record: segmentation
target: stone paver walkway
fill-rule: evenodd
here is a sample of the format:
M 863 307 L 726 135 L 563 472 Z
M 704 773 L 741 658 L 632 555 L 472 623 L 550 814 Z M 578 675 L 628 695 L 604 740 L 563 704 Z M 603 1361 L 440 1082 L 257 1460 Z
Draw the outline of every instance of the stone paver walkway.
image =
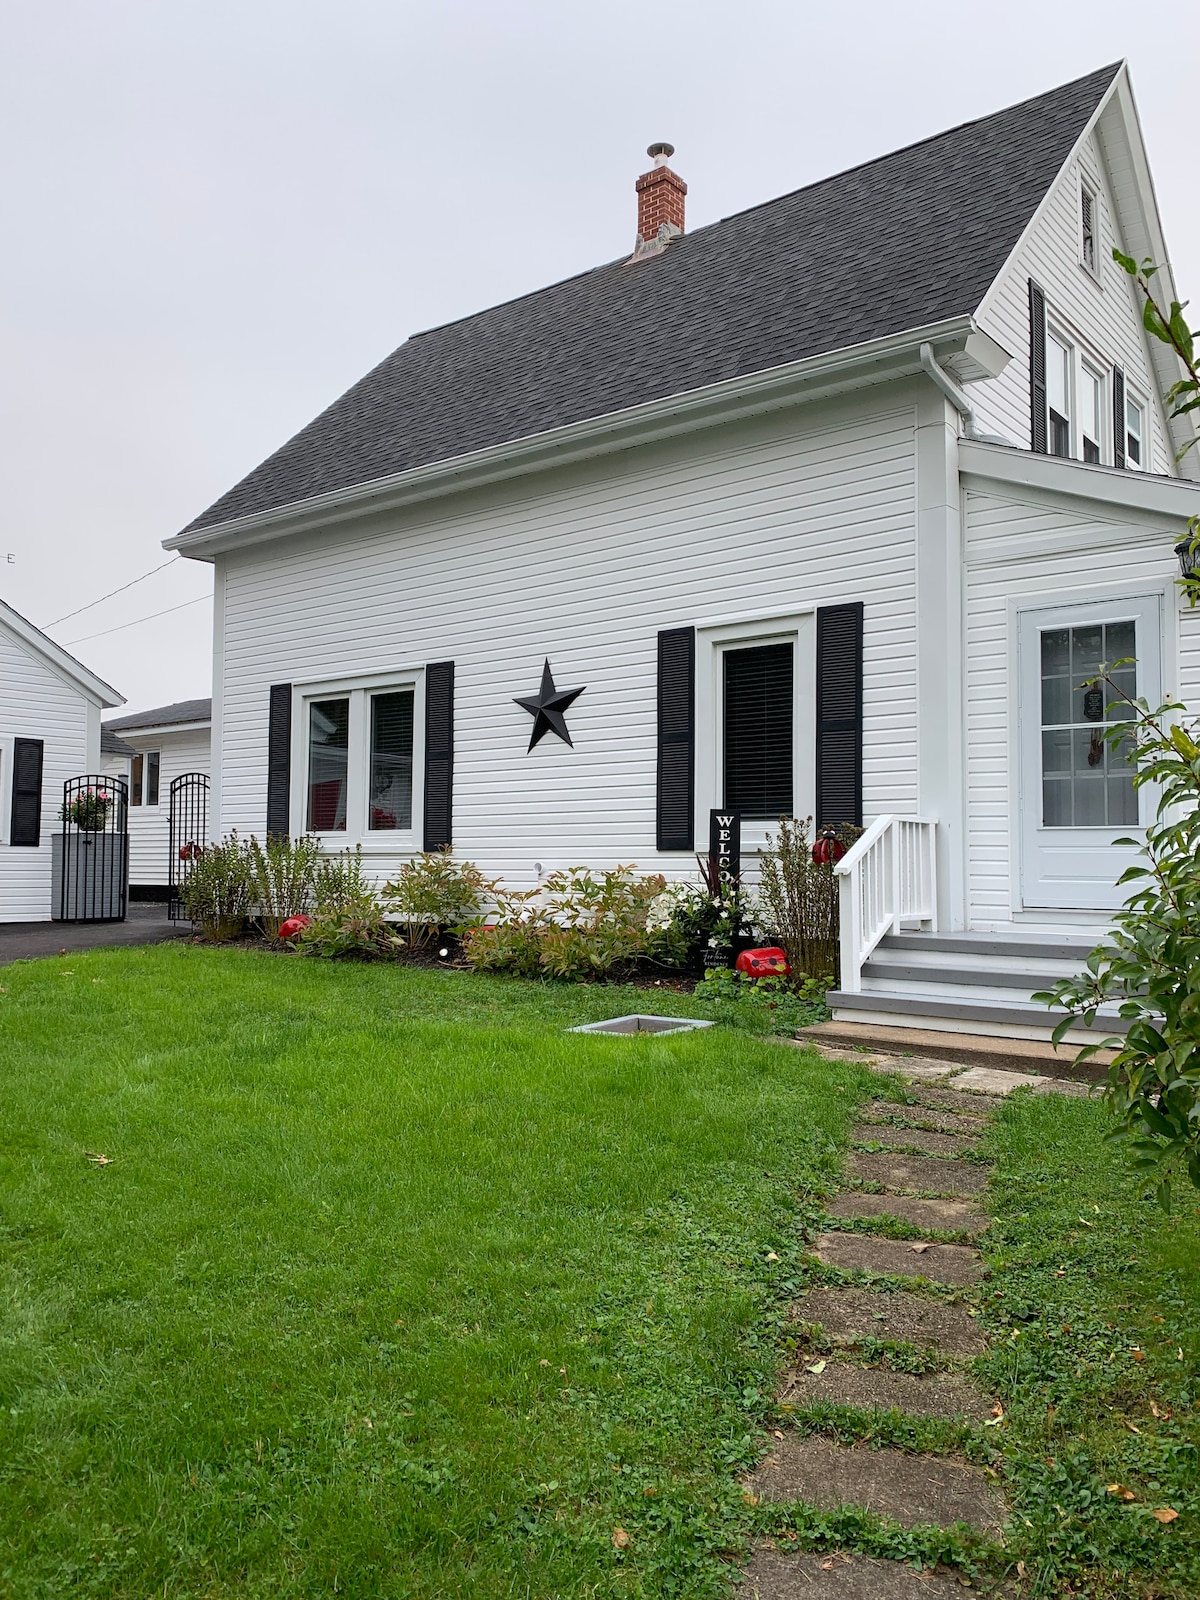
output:
M 792 1308 L 791 1321 L 800 1333 L 798 1362 L 783 1377 L 777 1398 L 781 1412 L 805 1423 L 804 1428 L 777 1433 L 771 1448 L 742 1487 L 757 1502 L 798 1502 L 826 1512 L 852 1506 L 910 1528 L 966 1525 L 989 1539 L 1001 1540 L 1007 1513 L 996 1477 L 960 1458 L 844 1443 L 827 1436 L 821 1406 L 851 1407 L 868 1416 L 896 1410 L 913 1417 L 938 1418 L 982 1428 L 993 1415 L 993 1401 L 971 1376 L 968 1363 L 988 1349 L 984 1332 L 954 1291 L 978 1283 L 987 1272 L 974 1242 L 990 1224 L 980 1202 L 990 1171 L 977 1152 L 987 1120 L 1016 1088 L 1085 1096 L 1091 1085 L 1035 1075 L 911 1058 L 842 1056 L 905 1079 L 904 1090 L 882 1093 L 862 1110 L 851 1137 L 856 1145 L 843 1160 L 849 1186 L 827 1204 L 825 1226 L 809 1247 L 834 1280 L 813 1286 Z M 743 1600 L 894 1600 L 961 1593 L 961 1577 L 948 1571 L 918 1572 L 900 1562 L 805 1552 L 794 1535 L 761 1543 L 743 1576 Z M 906 1345 L 943 1370 L 918 1374 L 890 1367 L 879 1346 Z M 903 1238 L 837 1226 L 861 1219 L 883 1219 Z M 1019 1589 L 996 1579 L 974 1583 L 975 1592 L 1017 1596 Z

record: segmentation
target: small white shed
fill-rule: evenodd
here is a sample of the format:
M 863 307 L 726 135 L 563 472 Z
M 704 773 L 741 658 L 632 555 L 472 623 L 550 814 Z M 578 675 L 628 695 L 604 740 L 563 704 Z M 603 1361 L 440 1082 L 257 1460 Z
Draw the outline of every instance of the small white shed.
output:
M 123 761 L 130 786 L 129 823 L 130 875 L 130 899 L 138 902 L 170 899 L 171 869 L 170 802 L 172 783 L 191 774 L 203 777 L 205 794 L 211 767 L 211 698 L 197 698 L 129 714 L 104 722 L 103 738 L 129 751 L 124 757 L 114 750 L 112 761 Z
M 101 711 L 124 704 L 121 696 L 12 608 L 0 600 L 0 922 L 43 921 L 51 919 L 52 837 L 57 828 L 65 781 L 101 771 Z

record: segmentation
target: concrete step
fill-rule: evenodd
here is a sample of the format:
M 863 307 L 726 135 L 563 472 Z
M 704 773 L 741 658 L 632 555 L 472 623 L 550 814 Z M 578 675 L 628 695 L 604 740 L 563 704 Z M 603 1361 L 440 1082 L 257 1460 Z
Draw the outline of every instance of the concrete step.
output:
M 1014 965 L 995 964 L 986 966 L 947 963 L 944 957 L 917 961 L 902 961 L 895 958 L 881 959 L 874 956 L 863 965 L 862 978 L 867 986 L 880 989 L 921 984 L 940 985 L 953 990 L 977 989 L 985 992 L 997 988 L 1017 990 L 1027 998 L 1034 992 L 1052 989 L 1059 978 L 1071 975 L 1065 967 L 1037 970 L 1024 960 Z
M 897 1240 L 860 1233 L 827 1232 L 819 1235 L 813 1245 L 814 1254 L 823 1264 L 847 1271 L 860 1271 L 880 1276 L 916 1278 L 954 1287 L 965 1287 L 980 1281 L 985 1271 L 978 1252 L 969 1247 L 911 1240 Z
M 1017 1072 L 1031 1072 L 1095 1082 L 1104 1078 L 1112 1053 L 1102 1051 L 1078 1068 L 1072 1066 L 1074 1050 L 1065 1044 L 1057 1049 L 1045 1038 L 1003 1036 L 955 1029 L 952 1023 L 938 1019 L 931 1028 L 921 1028 L 919 1019 L 905 1018 L 902 1025 L 888 1026 L 866 1012 L 804 1028 L 796 1035 L 796 1042 L 823 1050 L 903 1058 L 916 1055 L 924 1059 L 945 1061 L 949 1071 L 952 1064 L 984 1065 Z
M 826 997 L 835 1022 L 868 1021 L 887 1027 L 943 1028 L 1006 1037 L 1048 1040 L 1064 1013 L 1038 1004 L 993 998 L 980 994 L 957 994 L 945 986 L 940 992 L 932 985 L 897 985 L 893 988 L 872 987 L 855 993 L 833 989 Z M 1126 1032 L 1130 1023 L 1116 1015 L 1101 1011 L 1094 1028 L 1072 1027 L 1067 1040 L 1083 1043 Z

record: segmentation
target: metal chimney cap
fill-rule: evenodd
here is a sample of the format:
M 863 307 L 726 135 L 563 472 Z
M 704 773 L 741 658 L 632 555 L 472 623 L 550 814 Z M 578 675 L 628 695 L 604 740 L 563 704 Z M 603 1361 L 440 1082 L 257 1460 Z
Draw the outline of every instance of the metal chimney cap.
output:
M 667 141 L 659 141 L 651 144 L 647 150 L 647 155 L 655 160 L 656 165 L 664 165 L 669 158 L 675 153 L 675 147 Z

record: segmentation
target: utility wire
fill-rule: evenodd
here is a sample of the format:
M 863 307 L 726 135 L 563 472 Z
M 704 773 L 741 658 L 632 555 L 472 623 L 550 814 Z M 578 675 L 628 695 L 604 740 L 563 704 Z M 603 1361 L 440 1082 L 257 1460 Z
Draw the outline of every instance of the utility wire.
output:
M 121 593 L 169 566 L 176 565 L 180 558 L 173 556 L 169 561 L 131 581 L 66 615 L 44 625 L 47 629 L 58 625 L 118 594 Z
M 128 628 L 189 607 L 202 602 L 211 600 L 212 596 L 206 594 L 184 603 L 148 615 L 100 632 L 67 642 L 71 646 L 83 643 Z

